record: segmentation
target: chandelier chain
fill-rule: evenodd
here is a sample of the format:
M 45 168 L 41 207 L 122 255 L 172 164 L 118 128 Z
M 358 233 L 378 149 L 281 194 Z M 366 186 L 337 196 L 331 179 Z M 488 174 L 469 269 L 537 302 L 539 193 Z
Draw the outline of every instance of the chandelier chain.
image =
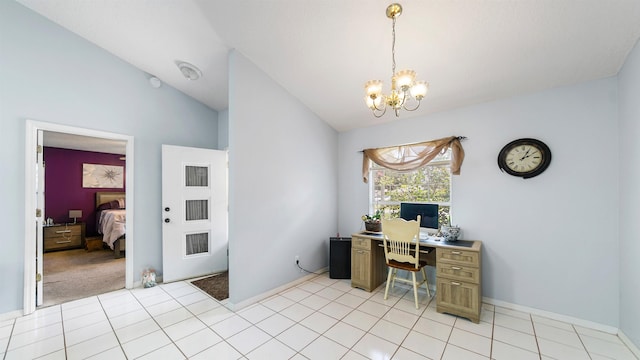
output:
M 395 74 L 396 70 L 395 51 L 395 43 L 396 35 L 395 31 L 396 17 L 393 17 L 392 22 L 393 20 L 392 31 L 392 77 L 392 79 Z

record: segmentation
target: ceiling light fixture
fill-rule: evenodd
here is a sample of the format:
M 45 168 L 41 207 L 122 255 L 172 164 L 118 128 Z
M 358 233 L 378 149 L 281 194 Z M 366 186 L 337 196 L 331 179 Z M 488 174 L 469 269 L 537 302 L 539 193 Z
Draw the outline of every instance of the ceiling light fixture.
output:
M 186 62 L 180 61 L 176 61 L 176 64 L 183 75 L 186 79 L 191 80 L 195 80 L 199 79 L 202 75 L 202 73 L 196 66 Z
M 375 117 L 379 118 L 385 114 L 387 107 L 392 108 L 398 117 L 400 110 L 414 111 L 418 108 L 428 89 L 428 83 L 424 81 L 415 81 L 416 73 L 412 70 L 403 70 L 396 72 L 395 49 L 395 29 L 396 19 L 402 12 L 402 5 L 395 3 L 388 6 L 386 10 L 386 16 L 393 20 L 392 31 L 392 68 L 391 91 L 389 95 L 382 94 L 382 80 L 371 80 L 365 83 L 365 101 L 367 105 L 372 111 Z

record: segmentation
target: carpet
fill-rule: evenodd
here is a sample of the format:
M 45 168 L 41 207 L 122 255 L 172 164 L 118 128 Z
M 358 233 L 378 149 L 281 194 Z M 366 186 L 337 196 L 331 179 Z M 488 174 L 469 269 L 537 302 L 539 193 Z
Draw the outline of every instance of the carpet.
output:
M 113 250 L 105 249 L 89 252 L 83 249 L 68 250 L 45 253 L 43 261 L 43 306 L 55 305 L 78 299 L 101 294 L 124 288 L 125 284 L 125 258 L 114 259 Z
M 224 272 L 209 277 L 197 280 L 192 281 L 191 283 L 201 289 L 214 298 L 220 301 L 224 300 L 228 298 L 228 272 Z

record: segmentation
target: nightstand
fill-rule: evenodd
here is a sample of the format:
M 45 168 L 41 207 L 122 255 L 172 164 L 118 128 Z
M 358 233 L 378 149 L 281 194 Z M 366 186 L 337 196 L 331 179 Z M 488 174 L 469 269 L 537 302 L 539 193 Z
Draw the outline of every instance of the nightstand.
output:
M 81 248 L 84 246 L 85 238 L 85 223 L 76 223 L 74 224 L 57 224 L 43 227 L 43 241 L 44 243 L 43 250 L 46 251 L 58 250 L 76 248 Z

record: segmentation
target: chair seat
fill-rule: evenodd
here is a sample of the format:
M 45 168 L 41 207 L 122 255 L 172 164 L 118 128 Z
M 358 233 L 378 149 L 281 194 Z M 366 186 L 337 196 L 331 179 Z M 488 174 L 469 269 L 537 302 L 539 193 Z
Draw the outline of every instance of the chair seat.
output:
M 420 271 L 423 267 L 427 265 L 426 261 L 419 261 L 419 266 L 416 268 L 414 264 L 403 262 L 399 262 L 395 260 L 390 260 L 387 264 L 388 266 L 403 270 L 415 272 Z

